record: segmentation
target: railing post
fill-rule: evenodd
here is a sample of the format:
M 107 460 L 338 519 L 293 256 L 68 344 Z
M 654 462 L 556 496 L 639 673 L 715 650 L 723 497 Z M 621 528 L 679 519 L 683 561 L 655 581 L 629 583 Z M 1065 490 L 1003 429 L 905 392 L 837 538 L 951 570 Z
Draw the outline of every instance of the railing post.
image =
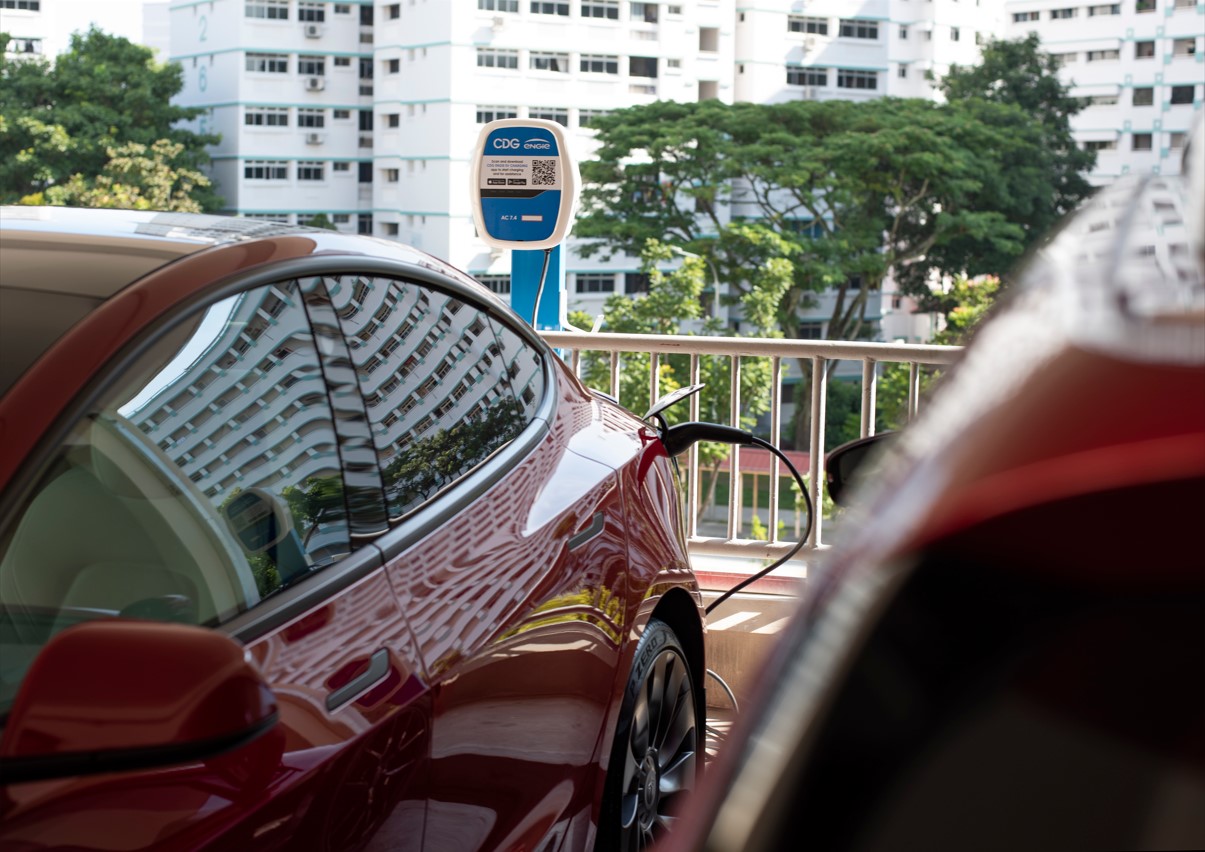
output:
M 687 527 L 688 537 L 697 536 L 698 520 L 702 498 L 700 493 L 701 481 L 699 466 L 699 455 L 697 443 L 693 443 L 689 450 L 689 471 L 687 487 L 688 492 L 687 497 L 688 514 Z M 694 385 L 700 382 L 701 369 L 700 356 L 693 353 L 690 357 L 690 384 Z M 701 408 L 700 393 L 695 393 L 689 397 L 690 417 L 692 421 L 699 421 Z
M 739 447 L 733 446 L 730 452 L 730 467 L 728 533 L 730 539 L 738 538 L 742 527 L 742 508 L 741 482 L 739 458 Z M 740 356 L 731 356 L 730 389 L 730 425 L 740 427 Z
M 610 393 L 613 398 L 620 399 L 619 391 L 620 379 L 620 355 L 618 350 L 610 350 Z
M 821 527 L 822 523 L 822 480 L 824 473 L 823 462 L 827 372 L 825 368 L 825 359 L 821 357 L 812 357 L 812 370 L 811 431 L 809 450 L 809 492 L 812 504 L 811 528 L 807 545 L 814 548 L 822 543 Z
M 781 447 L 781 382 L 782 374 L 780 357 L 773 357 L 771 361 L 770 442 L 775 447 Z M 771 465 L 769 499 L 769 542 L 778 542 L 779 488 L 780 461 L 776 455 L 771 455 Z
M 875 434 L 875 424 L 877 412 L 877 373 L 875 360 L 871 358 L 864 358 L 862 366 L 862 396 L 860 433 L 861 437 L 868 437 Z
M 651 408 L 657 401 L 659 394 L 659 371 L 660 353 L 652 352 L 650 356 L 649 399 L 648 408 Z
M 917 416 L 919 405 L 919 391 L 920 363 L 913 361 L 910 365 L 907 402 L 907 419 L 909 423 Z

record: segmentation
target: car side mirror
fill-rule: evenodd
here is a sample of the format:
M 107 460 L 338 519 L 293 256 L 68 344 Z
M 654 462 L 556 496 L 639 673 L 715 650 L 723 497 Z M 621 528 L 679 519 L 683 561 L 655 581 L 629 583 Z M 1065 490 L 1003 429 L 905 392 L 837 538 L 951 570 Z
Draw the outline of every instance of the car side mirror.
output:
M 223 634 L 193 626 L 106 618 L 73 626 L 55 635 L 40 652 L 23 679 L 0 738 L 0 785 L 102 772 L 128 771 L 207 759 L 245 745 L 272 729 L 277 720 L 277 701 L 257 670 L 246 660 L 242 646 Z
M 878 468 L 878 460 L 883 450 L 898 438 L 899 432 L 885 432 L 876 435 L 853 440 L 837 447 L 827 454 L 825 462 L 826 484 L 830 498 L 839 506 L 848 506 L 849 489 L 852 483 L 865 479 L 874 474 Z

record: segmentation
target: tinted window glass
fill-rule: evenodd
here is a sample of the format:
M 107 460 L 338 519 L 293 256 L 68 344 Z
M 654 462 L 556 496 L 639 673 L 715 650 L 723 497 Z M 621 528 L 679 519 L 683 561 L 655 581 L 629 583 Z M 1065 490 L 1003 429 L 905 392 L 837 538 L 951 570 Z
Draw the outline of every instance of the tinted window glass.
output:
M 296 285 L 276 285 L 226 299 L 179 326 L 138 358 L 104 398 L 80 419 L 0 543 L 0 713 L 5 710 L 28 663 L 53 632 L 88 618 L 122 616 L 214 625 L 246 610 L 276 591 L 349 552 L 349 536 L 334 427 L 315 342 Z
M 413 282 L 382 278 L 348 276 L 329 284 L 333 303 L 351 346 L 382 466 L 389 515 L 395 519 L 415 509 L 473 469 L 500 448 L 514 439 L 528 424 L 543 395 L 539 353 L 521 344 L 517 335 L 469 303 Z

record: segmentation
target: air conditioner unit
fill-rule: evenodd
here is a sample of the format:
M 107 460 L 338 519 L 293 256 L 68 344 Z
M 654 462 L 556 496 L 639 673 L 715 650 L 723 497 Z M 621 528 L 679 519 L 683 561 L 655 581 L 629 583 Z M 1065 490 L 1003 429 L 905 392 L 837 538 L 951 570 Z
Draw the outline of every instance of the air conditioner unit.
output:
M 305 85 L 307 91 L 322 91 L 325 87 L 325 79 L 322 77 L 307 77 Z
M 492 21 L 492 29 L 497 30 L 502 29 L 506 23 L 506 19 L 501 16 L 495 16 Z
M 305 140 L 306 144 L 313 145 L 322 144 L 324 140 L 324 134 L 317 132 L 309 132 L 305 134 Z
M 323 32 L 323 28 L 321 24 L 315 23 L 306 23 L 304 26 L 304 35 L 308 38 L 318 38 L 322 36 Z
M 803 49 L 806 51 L 810 51 L 814 49 L 816 44 L 816 39 L 812 36 L 807 36 L 803 41 Z

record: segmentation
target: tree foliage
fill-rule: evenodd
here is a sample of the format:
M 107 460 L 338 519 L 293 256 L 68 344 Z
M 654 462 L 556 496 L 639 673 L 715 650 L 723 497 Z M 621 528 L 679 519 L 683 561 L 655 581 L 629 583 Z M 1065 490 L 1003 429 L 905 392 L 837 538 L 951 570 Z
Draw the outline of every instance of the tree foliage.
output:
M 46 190 L 23 198 L 22 203 L 48 203 L 53 205 L 186 212 L 202 212 L 202 205 L 196 198 L 197 192 L 210 186 L 210 180 L 198 170 L 170 165 L 181 155 L 182 146 L 162 138 L 149 147 L 135 142 L 109 149 L 109 159 L 101 173 L 94 178 L 86 178 L 78 172 L 65 182 L 50 186 Z
M 96 29 L 73 35 L 70 48 L 53 62 L 5 57 L 0 44 L 0 202 L 12 202 L 79 179 L 67 198 L 99 201 L 107 192 L 96 184 L 101 175 L 143 173 L 133 184 L 117 183 L 138 188 L 131 199 L 125 191 L 108 192 L 113 203 L 161 197 L 153 187 L 165 170 L 129 161 L 148 156 L 176 174 L 175 189 L 188 185 L 188 192 L 200 209 L 214 210 L 220 203 L 210 186 L 191 177 L 209 160 L 204 148 L 219 141 L 216 135 L 199 134 L 178 125 L 203 113 L 201 109 L 175 106 L 170 101 L 183 87 L 180 65 L 156 63 L 150 49 Z M 126 161 L 113 163 L 114 151 Z

